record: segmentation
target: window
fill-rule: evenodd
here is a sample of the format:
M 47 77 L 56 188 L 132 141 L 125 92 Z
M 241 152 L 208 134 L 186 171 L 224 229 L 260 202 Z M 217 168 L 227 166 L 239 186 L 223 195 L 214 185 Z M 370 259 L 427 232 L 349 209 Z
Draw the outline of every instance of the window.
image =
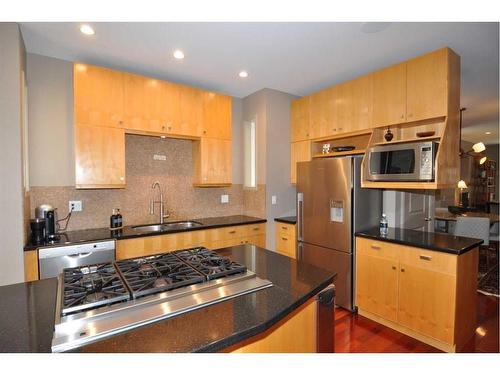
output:
M 243 130 L 244 166 L 244 187 L 249 188 L 257 188 L 256 171 L 256 124 L 255 120 L 253 120 L 248 122 L 244 122 Z

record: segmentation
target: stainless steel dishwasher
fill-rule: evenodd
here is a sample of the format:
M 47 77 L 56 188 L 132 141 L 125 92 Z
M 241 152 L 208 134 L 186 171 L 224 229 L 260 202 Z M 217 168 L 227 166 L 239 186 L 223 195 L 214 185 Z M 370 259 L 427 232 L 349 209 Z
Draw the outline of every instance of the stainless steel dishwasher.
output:
M 58 276 L 64 268 L 68 268 L 108 262 L 115 260 L 115 240 L 104 241 L 88 243 L 84 243 L 62 246 L 39 248 L 38 254 L 40 278 L 43 279 Z

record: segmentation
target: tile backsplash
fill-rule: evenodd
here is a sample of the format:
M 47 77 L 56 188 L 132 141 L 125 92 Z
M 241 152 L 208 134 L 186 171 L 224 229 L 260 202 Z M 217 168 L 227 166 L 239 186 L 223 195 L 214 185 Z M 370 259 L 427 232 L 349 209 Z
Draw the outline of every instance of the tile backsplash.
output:
M 124 221 L 124 225 L 134 225 L 158 222 L 158 205 L 155 216 L 149 215 L 149 201 L 153 193 L 150 186 L 157 180 L 162 186 L 166 209 L 170 215 L 169 220 L 246 214 L 252 216 L 265 217 L 265 185 L 260 185 L 256 190 L 245 190 L 240 183 L 224 188 L 196 188 L 192 186 L 192 145 L 190 140 L 170 139 L 132 135 L 126 135 L 126 189 L 102 189 L 78 190 L 71 186 L 31 186 L 30 206 L 32 218 L 36 206 L 47 203 L 57 207 L 59 218 L 63 218 L 68 214 L 68 200 L 82 200 L 83 211 L 73 213 L 67 230 L 76 230 L 109 226 L 109 218 L 113 208 L 120 208 Z M 219 197 L 223 194 L 229 195 L 229 203 L 222 204 Z

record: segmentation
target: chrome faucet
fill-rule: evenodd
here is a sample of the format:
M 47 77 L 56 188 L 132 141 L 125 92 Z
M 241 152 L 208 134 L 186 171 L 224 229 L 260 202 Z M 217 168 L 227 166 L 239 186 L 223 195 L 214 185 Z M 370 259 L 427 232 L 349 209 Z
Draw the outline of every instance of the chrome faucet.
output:
M 165 214 L 164 201 L 163 195 L 160 184 L 158 181 L 157 181 L 152 184 L 151 188 L 153 191 L 153 197 L 150 201 L 150 214 L 153 215 L 155 214 L 155 204 L 160 204 L 160 224 L 164 224 L 164 219 L 169 217 L 169 213 Z M 155 200 L 154 195 L 154 191 L 156 187 L 158 188 L 160 197 L 159 196 L 159 201 Z

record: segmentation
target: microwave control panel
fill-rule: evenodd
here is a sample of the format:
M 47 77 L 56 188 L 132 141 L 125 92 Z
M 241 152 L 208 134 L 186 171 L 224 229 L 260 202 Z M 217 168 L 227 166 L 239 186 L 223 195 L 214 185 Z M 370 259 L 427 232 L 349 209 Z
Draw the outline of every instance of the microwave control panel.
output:
M 432 180 L 434 177 L 434 172 L 433 168 L 434 160 L 434 152 L 432 145 L 426 145 L 421 148 L 420 179 L 425 180 Z

